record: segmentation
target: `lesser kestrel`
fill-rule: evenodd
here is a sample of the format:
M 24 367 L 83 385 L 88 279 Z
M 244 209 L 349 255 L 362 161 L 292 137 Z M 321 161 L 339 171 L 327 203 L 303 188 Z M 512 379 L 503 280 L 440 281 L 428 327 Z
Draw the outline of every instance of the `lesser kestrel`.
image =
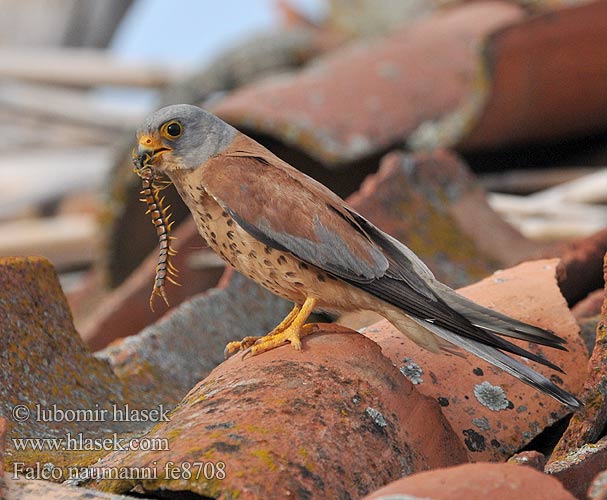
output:
M 239 342 L 231 342 L 226 348 L 228 354 L 246 348 L 253 356 L 289 341 L 297 350 L 301 348 L 300 338 L 311 331 L 305 323 L 314 308 L 345 311 L 368 310 L 377 312 L 419 345 L 434 352 L 453 350 L 455 345 L 466 350 L 573 408 L 579 408 L 581 404 L 576 398 L 524 364 L 502 352 L 512 353 L 561 371 L 555 364 L 502 338 L 508 336 L 564 350 L 564 340 L 549 331 L 519 321 L 471 302 L 437 280 L 426 266 L 409 248 L 382 231 L 355 211 L 326 187 L 289 165 L 256 142 L 210 113 L 191 105 L 176 105 L 163 108 L 149 116 L 137 132 L 138 147 L 135 159 L 136 169 L 150 168 L 169 177 L 192 213 L 199 231 L 211 248 L 233 267 L 262 286 L 296 304 L 288 316 L 271 332 L 263 337 L 248 337 Z

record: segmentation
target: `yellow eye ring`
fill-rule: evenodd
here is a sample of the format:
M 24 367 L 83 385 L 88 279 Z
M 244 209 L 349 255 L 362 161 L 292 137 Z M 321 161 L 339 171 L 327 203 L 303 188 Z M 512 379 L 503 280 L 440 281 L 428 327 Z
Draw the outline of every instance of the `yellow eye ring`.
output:
M 171 139 L 175 139 L 182 135 L 183 129 L 182 125 L 176 121 L 171 121 L 162 125 L 161 130 L 161 134 L 166 138 Z

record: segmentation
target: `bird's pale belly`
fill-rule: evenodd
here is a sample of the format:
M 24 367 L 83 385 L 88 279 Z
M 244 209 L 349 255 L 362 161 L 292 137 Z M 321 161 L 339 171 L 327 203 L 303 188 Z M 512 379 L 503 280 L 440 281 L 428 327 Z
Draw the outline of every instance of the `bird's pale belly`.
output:
M 289 253 L 278 250 L 265 245 L 254 238 L 240 227 L 211 197 L 203 196 L 195 206 L 190 208 L 193 215 L 199 232 L 214 251 L 234 268 L 270 291 L 292 302 L 302 304 L 307 297 L 317 298 L 319 307 L 344 310 L 355 309 L 359 307 L 344 283 L 314 266 L 301 261 Z

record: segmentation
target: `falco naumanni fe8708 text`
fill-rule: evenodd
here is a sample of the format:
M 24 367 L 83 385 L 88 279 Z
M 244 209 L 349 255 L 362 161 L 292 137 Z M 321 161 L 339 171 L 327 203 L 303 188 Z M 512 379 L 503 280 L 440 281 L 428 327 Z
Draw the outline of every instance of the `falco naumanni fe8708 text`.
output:
M 239 342 L 232 342 L 225 348 L 228 354 L 244 349 L 255 355 L 289 341 L 297 350 L 301 348 L 300 338 L 313 329 L 305 323 L 315 307 L 333 310 L 373 310 L 389 320 L 396 328 L 426 349 L 437 352 L 462 348 L 575 409 L 582 405 L 576 398 L 505 352 L 513 353 L 560 371 L 553 363 L 504 339 L 510 337 L 562 349 L 564 341 L 551 332 L 516 320 L 471 302 L 435 279 L 432 273 L 411 250 L 373 225 L 327 188 L 286 163 L 259 144 L 212 114 L 191 105 L 176 105 L 163 108 L 149 116 L 137 132 L 136 169 L 150 169 L 168 176 L 191 211 L 199 231 L 212 249 L 237 270 L 271 291 L 296 304 L 288 316 L 271 332 L 263 337 L 248 337 Z

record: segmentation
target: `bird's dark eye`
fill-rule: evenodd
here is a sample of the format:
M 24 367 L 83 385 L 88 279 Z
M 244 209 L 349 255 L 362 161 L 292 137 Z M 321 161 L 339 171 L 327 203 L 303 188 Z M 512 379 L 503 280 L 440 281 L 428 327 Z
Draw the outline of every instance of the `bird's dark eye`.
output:
M 165 134 L 170 137 L 173 138 L 179 137 L 182 133 L 182 126 L 177 122 L 171 122 L 164 126 L 164 128 Z

